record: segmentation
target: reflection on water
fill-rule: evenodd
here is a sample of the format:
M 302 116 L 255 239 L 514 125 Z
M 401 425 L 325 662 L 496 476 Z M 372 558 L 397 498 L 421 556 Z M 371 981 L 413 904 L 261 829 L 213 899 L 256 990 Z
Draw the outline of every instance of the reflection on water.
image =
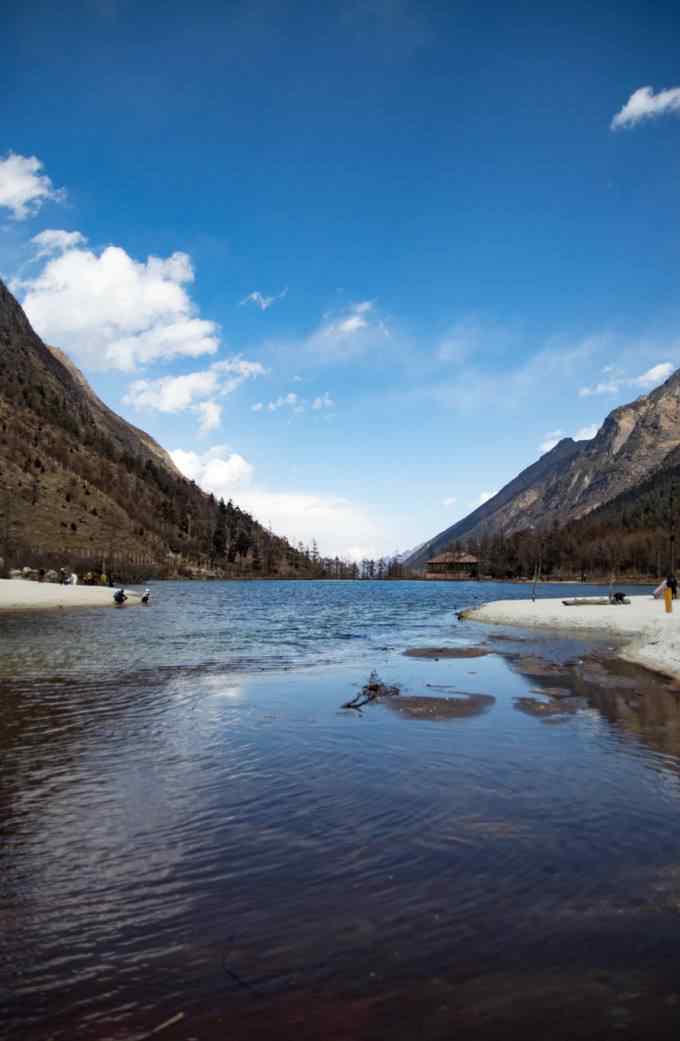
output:
M 678 691 L 672 684 L 590 654 L 584 644 L 541 638 L 535 649 L 508 633 L 456 624 L 455 609 L 495 591 L 449 584 L 245 584 L 159 587 L 141 639 L 133 612 L 87 612 L 62 618 L 13 620 L 3 633 L 0 733 L 0 1013 L 3 1038 L 139 1039 L 181 1011 L 185 1015 L 161 1033 L 162 1038 L 440 1038 L 674 1036 L 680 1015 L 680 992 L 675 971 L 680 920 Z M 339 709 L 374 669 L 404 695 L 359 714 Z M 484 657 L 434 660 L 404 657 L 406 647 L 475 647 L 484 641 L 492 652 Z M 559 707 L 559 727 L 517 709 L 521 698 Z

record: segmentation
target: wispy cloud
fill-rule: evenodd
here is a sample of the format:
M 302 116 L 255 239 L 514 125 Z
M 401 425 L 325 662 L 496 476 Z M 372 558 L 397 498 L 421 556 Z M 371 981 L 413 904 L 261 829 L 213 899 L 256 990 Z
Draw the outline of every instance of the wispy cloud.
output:
M 4 158 L 0 158 L 0 208 L 8 209 L 14 221 L 22 221 L 36 214 L 43 204 L 48 200 L 63 201 L 66 193 L 64 189 L 55 189 L 50 178 L 43 172 L 43 163 L 35 156 L 23 156 L 10 151 Z
M 544 441 L 540 444 L 540 453 L 545 454 L 553 449 L 565 435 L 563 431 L 559 429 L 546 433 Z
M 87 240 L 80 232 L 51 229 L 45 229 L 30 240 L 37 248 L 35 259 L 64 252 L 75 247 L 86 244 Z
M 517 338 L 517 331 L 512 326 L 484 319 L 477 315 L 467 315 L 454 324 L 436 346 L 435 356 L 438 361 L 461 364 L 474 356 L 486 356 L 509 350 Z
M 176 413 L 189 410 L 198 414 L 200 421 L 199 432 L 204 435 L 217 428 L 221 422 L 223 407 L 216 399 L 231 394 L 245 381 L 264 374 L 267 370 L 258 362 L 252 362 L 238 356 L 215 363 L 207 369 L 177 376 L 167 376 L 155 379 L 139 379 L 130 384 L 122 401 L 138 411 L 153 410 L 165 413 Z
M 564 438 L 568 436 L 563 430 L 559 429 L 547 433 L 544 440 L 539 447 L 540 454 L 542 455 L 552 450 Z M 593 439 L 599 430 L 599 426 L 596 422 L 579 428 L 573 435 L 574 441 L 588 440 Z
M 676 87 L 662 90 L 655 94 L 652 86 L 644 86 L 634 92 L 623 107 L 614 117 L 611 122 L 610 127 L 614 130 L 632 127 L 641 122 L 655 119 L 667 114 L 680 113 L 680 87 Z
M 590 386 L 584 386 L 579 389 L 578 393 L 580 397 L 615 394 L 625 388 L 637 388 L 645 390 L 649 390 L 662 383 L 670 377 L 674 370 L 674 365 L 669 362 L 662 362 L 655 365 L 636 377 L 614 376 Z M 611 366 L 606 367 L 611 372 Z
M 267 374 L 267 370 L 261 362 L 244 359 L 240 354 L 230 358 L 224 359 L 211 365 L 211 371 L 226 375 L 221 384 L 220 393 L 225 396 L 231 393 L 246 381 Z
M 257 413 L 266 412 L 272 413 L 286 408 L 297 414 L 304 412 L 308 406 L 314 411 L 321 411 L 335 408 L 335 402 L 328 392 L 316 397 L 310 402 L 294 392 L 290 392 L 267 403 L 260 401 L 251 406 L 252 411 Z
M 593 423 L 579 428 L 574 435 L 574 440 L 578 441 L 587 440 L 592 440 L 597 434 L 601 426 L 597 423 Z
M 278 301 L 284 299 L 289 291 L 287 286 L 279 293 L 272 296 L 266 296 L 257 290 L 253 291 L 240 301 L 240 307 L 249 303 L 255 304 L 262 312 L 266 311 Z
M 212 400 L 208 400 L 200 403 L 194 407 L 194 411 L 196 411 L 200 418 L 199 429 L 199 435 L 205 436 L 220 426 L 221 422 L 223 407 L 222 405 Z
M 304 344 L 305 348 L 320 357 L 335 360 L 345 360 L 361 354 L 390 338 L 390 331 L 384 320 L 375 314 L 375 303 L 371 300 L 364 300 L 352 304 L 348 307 L 334 314 L 326 314 L 318 328 L 308 336 Z
M 450 507 L 456 504 L 457 500 L 457 496 L 448 496 L 442 500 L 442 505 L 446 507 Z
M 252 406 L 252 411 L 257 412 L 265 411 L 272 413 L 284 408 L 290 409 L 292 412 L 299 413 L 303 412 L 305 408 L 305 403 L 295 392 L 291 392 L 286 395 L 282 395 L 268 403 L 258 402 Z

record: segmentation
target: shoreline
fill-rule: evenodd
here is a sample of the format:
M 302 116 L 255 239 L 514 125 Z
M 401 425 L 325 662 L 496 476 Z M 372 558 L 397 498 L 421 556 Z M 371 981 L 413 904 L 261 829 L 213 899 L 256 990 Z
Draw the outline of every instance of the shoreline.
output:
M 496 601 L 459 612 L 459 618 L 491 624 L 508 625 L 526 629 L 536 629 L 578 633 L 604 633 L 622 640 L 631 637 L 615 650 L 615 654 L 624 660 L 644 667 L 649 670 L 680 681 L 680 602 L 675 602 L 673 613 L 666 614 L 663 600 L 656 600 L 649 596 L 631 596 L 629 605 L 576 606 L 567 608 L 559 598 Z
M 107 586 L 87 586 L 83 585 L 67 586 L 49 583 L 42 583 L 21 579 L 0 579 L 0 614 L 36 611 L 67 609 L 81 607 L 116 607 L 113 598 L 113 589 Z M 141 594 L 126 589 L 129 598 L 125 606 L 136 606 L 141 603 Z

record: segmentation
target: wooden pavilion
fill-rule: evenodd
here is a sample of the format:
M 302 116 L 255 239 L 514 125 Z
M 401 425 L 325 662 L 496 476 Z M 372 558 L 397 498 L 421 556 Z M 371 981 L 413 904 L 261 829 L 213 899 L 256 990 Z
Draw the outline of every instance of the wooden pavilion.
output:
M 445 552 L 426 562 L 425 579 L 451 579 L 464 580 L 477 579 L 479 575 L 479 559 L 474 555 L 463 552 Z

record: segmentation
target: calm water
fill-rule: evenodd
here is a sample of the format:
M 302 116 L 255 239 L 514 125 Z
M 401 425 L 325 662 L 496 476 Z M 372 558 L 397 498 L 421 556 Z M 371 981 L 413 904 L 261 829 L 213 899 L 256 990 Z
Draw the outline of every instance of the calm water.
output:
M 0 633 L 0 1033 L 3 1037 L 137 1041 L 182 1012 L 159 1036 L 163 1039 L 324 1038 L 328 1039 L 677 1036 L 680 1025 L 680 705 L 675 687 L 632 668 L 609 669 L 591 658 L 592 645 L 560 639 L 495 640 L 508 632 L 456 622 L 455 610 L 481 599 L 529 595 L 526 587 L 447 583 L 167 583 L 156 586 L 152 608 L 2 618 Z M 486 693 L 496 700 L 463 718 L 413 718 L 380 704 L 359 713 L 340 710 L 373 670 L 416 696 Z M 403 657 L 406 647 L 475 644 L 486 639 L 495 653 L 479 658 L 431 661 Z M 567 712 L 541 717 L 520 696 L 545 702 L 538 689 L 568 683 L 582 696 Z M 553 667 L 546 677 L 533 657 L 537 649 Z M 566 595 L 568 588 L 543 586 L 540 595 Z

